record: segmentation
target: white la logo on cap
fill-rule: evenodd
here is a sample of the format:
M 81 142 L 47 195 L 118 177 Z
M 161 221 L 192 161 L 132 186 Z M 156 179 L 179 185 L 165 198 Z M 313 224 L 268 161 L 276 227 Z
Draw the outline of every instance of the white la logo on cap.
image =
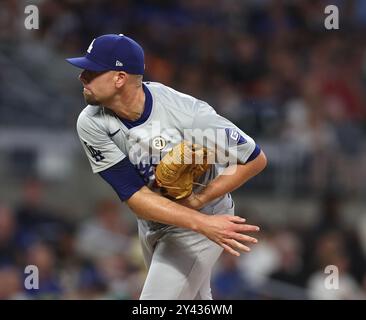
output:
M 90 53 L 93 47 L 93 42 L 94 44 L 95 39 L 94 39 L 89 46 L 87 50 L 88 53 Z
M 114 65 L 119 66 L 123 66 L 123 63 L 118 60 L 116 60 L 116 64 Z

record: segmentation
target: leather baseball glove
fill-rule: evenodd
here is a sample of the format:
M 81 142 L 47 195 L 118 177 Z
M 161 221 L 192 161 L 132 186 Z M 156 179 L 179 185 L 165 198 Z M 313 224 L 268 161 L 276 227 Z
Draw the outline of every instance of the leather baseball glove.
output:
M 183 141 L 177 145 L 161 159 L 160 163 L 156 166 L 155 175 L 157 185 L 162 188 L 164 195 L 176 200 L 182 199 L 189 196 L 192 193 L 193 185 L 198 183 L 195 181 L 209 169 L 210 165 L 207 163 L 208 153 L 208 149 L 196 144 L 191 144 L 187 141 Z

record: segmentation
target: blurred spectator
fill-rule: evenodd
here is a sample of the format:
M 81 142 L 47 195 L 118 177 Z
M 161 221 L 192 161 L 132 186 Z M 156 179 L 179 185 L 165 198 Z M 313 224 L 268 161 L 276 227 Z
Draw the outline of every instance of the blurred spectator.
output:
M 257 297 L 256 292 L 254 287 L 253 289 L 251 282 L 246 279 L 246 274 L 242 272 L 238 264 L 238 260 L 230 254 L 224 253 L 220 259 L 219 270 L 215 272 L 215 276 L 213 278 L 212 285 L 213 295 L 214 299 L 222 299 L 226 300 L 239 299 L 253 299 Z
M 3 266 L 11 266 L 19 262 L 21 255 L 21 248 L 19 248 L 19 243 L 17 243 L 17 223 L 14 215 L 10 208 L 0 204 L 0 268 Z
M 108 289 L 106 281 L 103 277 L 98 271 L 94 265 L 83 265 L 85 266 L 76 269 L 75 276 L 78 276 L 74 284 L 73 282 L 71 287 L 70 285 L 66 293 L 64 293 L 63 298 L 66 299 L 81 299 L 85 300 L 106 299 L 108 294 Z
M 93 262 L 96 267 L 96 271 L 100 276 L 107 290 L 105 293 L 105 298 L 122 299 L 137 299 L 142 288 L 144 267 L 136 257 L 135 248 L 130 228 L 130 224 L 123 215 L 122 209 L 119 203 L 108 199 L 105 199 L 98 202 L 96 206 L 96 215 L 88 221 L 84 222 L 81 226 L 76 239 L 76 247 L 79 255 Z
M 103 277 L 108 285 L 108 297 L 115 299 L 138 299 L 144 282 L 144 275 L 138 267 L 132 263 L 130 255 L 121 253 L 119 254 L 110 255 L 100 259 L 97 262 L 97 269 Z
M 280 260 L 278 268 L 269 276 L 270 278 L 284 282 L 293 285 L 300 287 L 304 286 L 306 280 L 305 275 L 303 272 L 302 250 L 302 246 L 299 238 L 295 234 L 288 230 L 279 231 L 273 240 L 276 247 L 278 251 L 280 256 Z
M 51 247 L 43 243 L 35 243 L 29 247 L 26 253 L 26 265 L 33 265 L 38 268 L 39 282 L 39 288 L 29 289 L 27 290 L 27 294 L 32 297 L 39 299 L 55 299 L 60 297 L 63 291 L 63 290 L 60 284 L 60 280 L 56 269 L 57 263 L 57 259 Z
M 0 300 L 22 300 L 27 299 L 27 296 L 24 294 L 22 276 L 19 270 L 14 267 L 0 267 Z
M 345 243 L 340 233 L 335 231 L 326 233 L 319 238 L 316 247 L 315 255 L 317 263 L 320 268 L 309 277 L 308 284 L 309 295 L 311 299 L 364 299 L 366 296 L 362 293 L 361 288 L 350 272 L 348 255 L 345 246 L 344 248 Z M 334 266 L 338 269 L 336 274 L 338 287 L 336 288 L 328 288 L 326 285 L 326 277 L 331 276 L 324 271 L 327 266 Z
M 249 255 L 241 255 L 239 262 L 239 266 L 243 274 L 246 274 L 248 279 L 250 280 L 253 286 L 259 287 L 265 282 L 267 277 L 276 270 L 278 269 L 280 262 L 280 256 L 278 251 L 273 240 L 274 238 L 274 234 L 267 232 L 262 232 L 259 243 L 254 246 L 251 251 Z
M 341 212 L 342 201 L 341 196 L 333 192 L 324 195 L 321 204 L 318 220 L 314 227 L 306 232 L 305 242 L 307 243 L 305 255 L 305 259 L 307 262 L 308 271 L 316 269 L 319 265 L 319 258 L 322 262 L 331 253 L 330 250 L 337 251 L 344 254 L 338 259 L 342 261 L 346 260 L 347 270 L 354 276 L 356 281 L 361 282 L 366 270 L 366 262 L 365 257 L 362 251 L 362 246 L 355 227 L 348 226 L 343 219 Z M 333 263 L 327 261 L 320 263 L 321 268 Z M 322 247 L 329 245 L 328 250 Z M 329 240 L 334 238 L 334 241 Z
M 45 206 L 43 197 L 44 189 L 42 182 L 36 179 L 31 179 L 26 181 L 25 182 L 23 188 L 23 198 L 16 211 L 17 219 L 21 233 L 21 237 L 22 245 L 26 247 L 33 242 L 42 241 L 46 242 L 57 247 L 57 244 L 62 234 L 64 229 L 68 227 L 68 223 L 60 216 Z
M 95 216 L 88 221 L 82 224 L 78 233 L 76 247 L 78 251 L 83 257 L 96 260 L 97 259 L 117 254 L 123 252 L 128 252 L 131 245 L 127 220 L 123 218 L 123 212 L 121 212 L 121 207 L 118 203 L 111 200 L 102 200 L 97 204 Z

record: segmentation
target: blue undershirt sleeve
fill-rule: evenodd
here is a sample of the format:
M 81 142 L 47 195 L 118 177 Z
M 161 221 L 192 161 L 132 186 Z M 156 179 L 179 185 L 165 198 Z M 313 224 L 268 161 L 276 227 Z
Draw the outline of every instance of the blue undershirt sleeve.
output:
M 249 157 L 246 162 L 247 163 L 253 160 L 260 154 L 261 150 L 259 146 L 257 145 L 256 145 L 254 150 Z
M 103 171 L 99 172 L 100 176 L 109 183 L 118 195 L 121 201 L 125 201 L 129 199 L 133 194 L 142 188 L 145 184 L 142 178 L 138 173 L 136 169 L 132 164 L 126 156 L 125 158 L 113 166 Z

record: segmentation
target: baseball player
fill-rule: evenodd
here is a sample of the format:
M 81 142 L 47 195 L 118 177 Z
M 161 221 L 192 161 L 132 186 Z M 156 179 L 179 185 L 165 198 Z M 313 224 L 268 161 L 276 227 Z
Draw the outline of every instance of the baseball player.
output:
M 234 215 L 234 202 L 229 194 L 266 167 L 266 157 L 253 140 L 231 122 L 217 114 L 213 108 L 203 101 L 177 91 L 160 83 L 142 81 L 145 67 L 143 48 L 132 39 L 121 34 L 106 34 L 93 40 L 84 57 L 66 59 L 69 63 L 83 70 L 79 77 L 84 87 L 83 93 L 87 106 L 80 114 L 77 123 L 77 131 L 94 173 L 98 174 L 111 185 L 121 200 L 125 202 L 137 216 L 139 235 L 148 272 L 140 299 L 212 299 L 210 284 L 211 270 L 223 250 L 238 256 L 240 251 L 246 252 L 251 249 L 247 246 L 258 241 L 248 234 L 260 230 L 257 226 L 245 224 L 245 219 Z M 222 155 L 217 157 L 219 150 L 229 150 L 235 163 L 225 163 L 219 159 L 227 159 Z M 214 133 L 206 140 L 211 142 L 210 148 L 203 144 L 202 139 L 209 135 L 204 132 Z M 201 163 L 195 160 L 183 162 L 193 155 L 199 155 Z M 216 161 L 208 162 L 208 154 L 213 154 Z M 221 132 L 221 139 L 215 140 L 216 132 Z M 191 138 L 199 140 L 200 144 L 195 143 Z M 178 158 L 178 162 L 167 161 Z M 236 169 L 228 174 L 232 166 Z

